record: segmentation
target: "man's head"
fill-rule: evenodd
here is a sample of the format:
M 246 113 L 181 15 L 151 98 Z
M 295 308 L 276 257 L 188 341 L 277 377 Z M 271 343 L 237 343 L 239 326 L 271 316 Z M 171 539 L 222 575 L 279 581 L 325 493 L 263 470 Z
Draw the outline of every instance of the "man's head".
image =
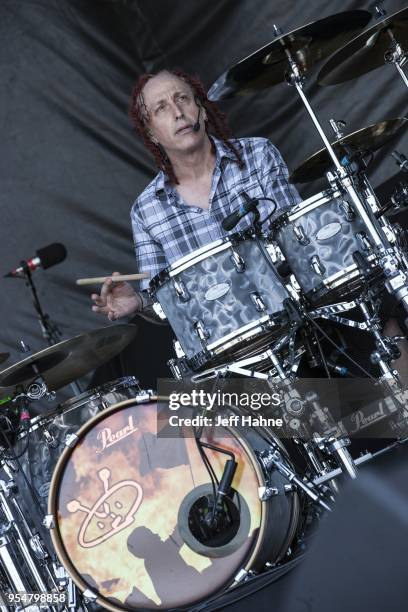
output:
M 206 112 L 199 97 L 193 90 L 189 83 L 174 74 L 166 71 L 162 71 L 147 81 L 142 91 L 144 106 L 142 110 L 144 117 L 144 123 L 151 141 L 155 144 L 160 144 L 169 156 L 173 152 L 182 152 L 192 150 L 200 145 L 205 135 L 203 127 L 206 120 Z M 194 131 L 193 127 L 199 115 L 200 130 Z
M 220 112 L 215 103 L 208 100 L 204 86 L 199 79 L 178 70 L 171 71 L 163 70 L 156 74 L 146 74 L 141 76 L 133 89 L 129 109 L 129 114 L 135 128 L 143 138 L 145 145 L 153 154 L 157 164 L 168 176 L 172 183 L 178 183 L 169 158 L 173 153 L 192 152 L 201 146 L 209 131 L 225 142 L 236 155 L 239 162 L 239 155 L 232 144 L 228 142 L 229 133 L 224 114 Z M 193 126 L 198 120 L 201 128 L 197 131 L 193 130 Z

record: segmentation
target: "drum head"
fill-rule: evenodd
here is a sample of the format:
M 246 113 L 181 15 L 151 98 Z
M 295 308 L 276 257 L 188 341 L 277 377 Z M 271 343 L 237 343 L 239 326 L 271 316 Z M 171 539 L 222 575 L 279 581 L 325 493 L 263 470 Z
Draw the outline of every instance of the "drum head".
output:
M 54 472 L 49 501 L 49 511 L 54 517 L 53 542 L 61 561 L 81 589 L 93 591 L 101 605 L 110 610 L 163 610 L 176 607 L 190 608 L 193 603 L 210 597 L 232 582 L 235 576 L 255 554 L 260 538 L 264 537 L 264 510 L 258 494 L 258 487 L 265 484 L 254 454 L 244 441 L 217 427 L 215 436 L 206 439 L 233 452 L 239 465 L 232 484 L 239 494 L 234 495 L 232 513 L 235 517 L 232 529 L 209 541 L 201 538 L 193 519 L 193 507 L 196 516 L 212 491 L 209 475 L 193 437 L 163 438 L 157 435 L 158 404 L 153 399 L 146 404 L 135 399 L 120 403 L 97 415 L 78 431 L 78 444 L 64 451 Z M 225 467 L 226 456 L 206 448 L 206 453 L 219 480 Z

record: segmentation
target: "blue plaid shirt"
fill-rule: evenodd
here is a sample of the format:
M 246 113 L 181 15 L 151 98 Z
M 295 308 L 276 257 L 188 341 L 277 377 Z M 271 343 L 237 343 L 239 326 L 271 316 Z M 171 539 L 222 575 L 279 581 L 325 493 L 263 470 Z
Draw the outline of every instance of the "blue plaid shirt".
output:
M 218 139 L 211 137 L 215 145 L 216 159 L 210 194 L 209 210 L 186 204 L 176 190 L 169 182 L 165 174 L 161 171 L 135 201 L 131 211 L 131 217 L 138 271 L 147 273 L 150 279 L 165 267 L 192 252 L 231 233 L 247 229 L 251 224 L 253 215 L 248 213 L 231 232 L 224 231 L 221 226 L 222 220 L 244 202 L 242 191 L 254 198 L 268 197 L 275 199 L 277 210 L 294 205 L 301 201 L 296 189 L 288 183 L 288 170 L 277 148 L 266 138 L 248 138 L 236 139 L 234 143 L 240 151 L 245 168 L 240 169 L 233 153 Z M 273 211 L 273 202 L 261 200 L 258 206 L 261 220 Z M 140 282 L 140 289 L 148 289 L 149 279 Z

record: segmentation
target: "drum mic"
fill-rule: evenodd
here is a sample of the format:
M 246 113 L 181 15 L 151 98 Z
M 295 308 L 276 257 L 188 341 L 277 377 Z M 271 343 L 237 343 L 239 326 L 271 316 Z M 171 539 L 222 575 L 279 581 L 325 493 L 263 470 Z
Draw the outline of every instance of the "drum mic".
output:
M 230 231 L 238 224 L 241 219 L 251 212 L 256 212 L 259 200 L 252 198 L 246 193 L 242 191 L 242 195 L 245 200 L 245 203 L 241 204 L 238 209 L 226 217 L 224 219 L 221 224 L 223 229 L 226 231 Z
M 52 244 L 37 250 L 35 257 L 22 261 L 20 266 L 6 274 L 3 276 L 14 278 L 22 277 L 27 269 L 32 272 L 40 267 L 46 269 L 60 263 L 65 260 L 67 253 L 66 247 L 60 243 L 52 243 Z

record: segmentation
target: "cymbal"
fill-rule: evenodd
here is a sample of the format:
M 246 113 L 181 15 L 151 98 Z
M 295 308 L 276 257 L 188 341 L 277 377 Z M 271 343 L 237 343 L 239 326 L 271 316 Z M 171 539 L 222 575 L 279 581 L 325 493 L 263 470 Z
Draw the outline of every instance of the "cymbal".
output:
M 230 68 L 219 77 L 211 87 L 208 93 L 208 98 L 215 101 L 249 93 L 264 89 L 285 81 L 285 75 L 289 67 L 287 54 L 289 50 L 304 74 L 319 61 L 327 57 L 352 38 L 367 24 L 371 17 L 370 12 L 359 10 L 354 10 L 336 14 L 308 24 L 286 34 L 277 37 L 271 42 L 256 51 Z
M 324 86 L 338 84 L 360 76 L 373 70 L 385 64 L 384 53 L 393 45 L 388 30 L 391 29 L 396 41 L 405 49 L 408 45 L 408 8 L 404 8 L 380 21 L 350 41 L 333 55 L 320 71 L 317 80 L 320 85 Z
M 8 359 L 10 354 L 5 352 L 6 353 L 0 353 L 0 364 L 4 362 Z
M 408 119 L 404 118 L 394 118 L 377 123 L 358 130 L 331 143 L 337 156 L 339 159 L 347 153 L 344 148 L 344 145 L 361 152 L 374 151 L 380 148 L 398 134 L 402 129 L 407 127 Z M 333 164 L 333 162 L 326 148 L 323 148 L 305 160 L 294 170 L 289 179 L 292 183 L 306 183 L 317 179 L 323 177 Z
M 138 329 L 136 325 L 126 324 L 119 324 L 97 329 L 74 337 L 42 350 L 28 357 L 0 372 L 0 389 L 13 387 L 20 384 L 28 384 L 34 381 L 37 376 L 35 367 L 46 383 L 49 391 L 54 391 L 74 381 L 112 358 L 122 350 L 135 336 Z

